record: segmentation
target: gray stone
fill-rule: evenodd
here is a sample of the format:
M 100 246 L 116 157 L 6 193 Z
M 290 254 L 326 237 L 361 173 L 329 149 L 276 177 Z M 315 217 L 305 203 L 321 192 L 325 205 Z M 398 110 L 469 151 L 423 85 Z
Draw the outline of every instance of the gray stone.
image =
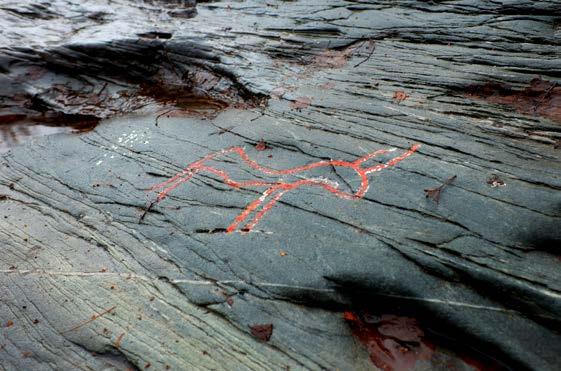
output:
M 559 84 L 559 11 L 555 1 L 504 1 L 491 5 L 483 1 L 357 3 L 337 1 L 202 3 L 193 19 L 168 16 L 175 6 L 121 1 L 105 8 L 104 22 L 86 21 L 80 26 L 61 10 L 38 10 L 44 17 L 32 16 L 48 36 L 21 33 L 10 19 L 0 54 L 2 109 L 11 114 L 90 115 L 102 120 L 96 128 L 84 134 L 58 134 L 34 139 L 12 149 L 0 158 L 0 298 L 0 365 L 5 369 L 145 368 L 162 369 L 363 369 L 379 366 L 344 319 L 344 311 L 414 316 L 439 347 L 432 360 L 417 360 L 415 369 L 447 369 L 446 362 L 468 369 L 459 359 L 476 351 L 510 369 L 558 370 L 561 366 L 561 283 L 560 264 L 561 228 L 560 124 L 549 116 L 521 112 L 508 105 L 466 96 L 469 86 L 496 82 L 521 92 L 535 76 Z M 210 153 L 239 145 L 260 165 L 279 170 L 330 160 L 353 161 L 375 150 L 398 148 L 380 157 L 383 164 L 418 142 L 420 149 L 396 165 L 369 175 L 370 187 L 364 198 L 345 200 L 317 185 L 288 191 L 249 232 L 225 230 L 267 187 L 233 188 L 216 173 L 201 171 L 157 202 L 153 187 Z M 278 177 L 255 168 L 229 153 L 207 163 L 238 181 L 287 182 L 328 178 L 343 190 L 356 190 L 360 180 L 350 168 L 327 167 Z M 533 98 L 536 107 L 548 103 L 550 112 L 558 110 L 555 88 Z M 252 325 L 274 324 L 270 340 L 264 343 L 250 333 Z M 424 190 L 437 187 L 454 175 L 455 180 L 442 189 L 438 202 L 426 197 Z M 76 2 L 60 1 L 54 4 L 89 19 Z M 0 14 L 13 14 L 32 5 L 1 5 Z M 148 28 L 154 7 L 161 9 L 159 27 Z M 41 70 L 40 78 L 20 81 L 33 68 Z M 67 102 L 75 92 L 85 93 L 83 100 Z M 140 83 L 165 88 L 147 93 Z M 58 37 L 56 31 L 64 26 L 72 37 Z M 204 99 L 203 113 L 191 106 Z M 105 96 L 90 107 L 83 102 Z M 56 96 L 57 85 L 67 90 Z M 488 182 L 494 175 L 501 183 Z

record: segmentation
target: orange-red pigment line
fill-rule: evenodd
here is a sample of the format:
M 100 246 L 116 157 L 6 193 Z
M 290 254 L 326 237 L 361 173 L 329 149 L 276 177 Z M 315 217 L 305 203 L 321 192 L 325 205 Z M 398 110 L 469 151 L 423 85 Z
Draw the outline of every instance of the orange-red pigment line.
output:
M 233 223 L 227 229 L 228 234 L 233 231 L 270 196 L 277 191 L 280 191 L 258 211 L 254 217 L 243 229 L 248 231 L 252 229 L 286 192 L 307 185 L 318 186 L 334 194 L 340 198 L 350 200 L 364 197 L 369 188 L 368 174 L 382 170 L 397 164 L 417 151 L 420 145 L 416 143 L 407 151 L 383 164 L 378 164 L 372 167 L 362 168 L 362 164 L 378 155 L 391 152 L 394 150 L 378 150 L 361 157 L 353 162 L 338 160 L 327 160 L 287 169 L 276 170 L 265 167 L 250 159 L 242 147 L 232 147 L 209 154 L 201 159 L 194 162 L 168 180 L 153 187 L 149 190 L 164 188 L 158 195 L 156 202 L 163 200 L 169 193 L 181 184 L 188 181 L 198 172 L 205 171 L 216 175 L 227 185 L 234 188 L 263 187 L 268 187 L 259 198 L 253 201 L 235 218 Z M 232 152 L 238 154 L 243 161 L 250 167 L 267 175 L 288 175 L 295 174 L 320 167 L 344 167 L 353 169 L 360 178 L 361 184 L 355 193 L 341 191 L 327 179 L 307 178 L 290 183 L 281 181 L 275 182 L 268 182 L 259 180 L 238 182 L 232 179 L 228 173 L 215 167 L 204 165 L 205 162 L 211 160 L 220 155 Z

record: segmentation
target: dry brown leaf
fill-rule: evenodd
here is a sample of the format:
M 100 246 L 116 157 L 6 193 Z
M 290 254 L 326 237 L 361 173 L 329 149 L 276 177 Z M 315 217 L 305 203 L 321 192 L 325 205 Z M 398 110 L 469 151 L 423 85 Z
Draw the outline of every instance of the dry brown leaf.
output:
M 403 91 L 399 90 L 399 91 L 394 92 L 393 99 L 398 103 L 400 103 L 405 100 L 410 96 Z

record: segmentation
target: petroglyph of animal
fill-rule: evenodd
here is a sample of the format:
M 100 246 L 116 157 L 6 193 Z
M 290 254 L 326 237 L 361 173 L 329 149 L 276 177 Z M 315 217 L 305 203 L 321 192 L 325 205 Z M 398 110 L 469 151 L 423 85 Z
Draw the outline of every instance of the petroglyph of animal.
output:
M 245 208 L 226 229 L 228 233 L 233 232 L 254 213 L 253 217 L 239 230 L 244 231 L 251 231 L 282 197 L 287 192 L 306 186 L 312 186 L 319 187 L 342 199 L 353 200 L 363 198 L 369 187 L 368 175 L 380 171 L 397 164 L 417 151 L 420 145 L 415 144 L 402 154 L 384 163 L 379 163 L 373 166 L 366 166 L 367 162 L 377 156 L 392 152 L 396 149 L 378 150 L 361 157 L 353 161 L 335 160 L 325 160 L 287 169 L 277 170 L 265 167 L 250 159 L 243 147 L 232 147 L 211 153 L 201 159 L 190 164 L 181 171 L 166 181 L 152 187 L 149 191 L 159 191 L 155 203 L 159 202 L 166 198 L 169 193 L 183 183 L 188 182 L 196 173 L 205 172 L 215 175 L 225 184 L 234 188 L 265 188 L 260 197 L 248 204 Z M 237 181 L 232 179 L 228 172 L 208 164 L 217 158 L 233 154 L 239 156 L 245 164 L 269 177 L 278 177 L 279 181 L 248 180 L 244 181 Z M 354 170 L 360 180 L 360 185 L 353 193 L 340 190 L 337 182 L 326 178 L 306 177 L 306 172 L 322 167 L 335 168 L 346 168 Z M 291 174 L 299 177 L 291 182 L 284 179 Z

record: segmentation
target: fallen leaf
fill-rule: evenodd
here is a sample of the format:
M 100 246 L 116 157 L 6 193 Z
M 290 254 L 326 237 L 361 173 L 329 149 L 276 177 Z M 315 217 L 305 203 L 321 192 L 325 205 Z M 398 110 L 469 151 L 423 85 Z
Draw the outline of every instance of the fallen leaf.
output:
M 405 100 L 410 96 L 403 91 L 396 91 L 395 93 L 394 91 L 393 99 L 398 103 L 400 103 Z
M 10 327 L 14 325 L 14 322 L 11 320 L 7 320 L 6 325 L 5 323 L 5 327 L 9 328 Z
M 424 191 L 426 195 L 426 198 L 428 198 L 432 200 L 438 204 L 439 202 L 440 195 L 441 189 L 440 187 L 437 187 L 433 188 L 425 189 Z
M 501 187 L 506 186 L 506 183 L 495 174 L 492 174 L 487 180 L 487 184 L 488 184 L 492 187 Z
M 269 341 L 273 331 L 273 324 L 260 324 L 262 325 L 258 325 L 250 326 L 251 334 L 260 340 L 265 342 Z
M 264 151 L 270 148 L 262 138 L 255 146 L 256 150 L 260 151 Z
M 443 182 L 440 186 L 426 189 L 424 190 L 426 197 L 427 198 L 431 199 L 437 204 L 439 203 L 440 197 L 442 191 L 445 187 L 453 182 L 457 177 L 458 176 L 454 175 Z

